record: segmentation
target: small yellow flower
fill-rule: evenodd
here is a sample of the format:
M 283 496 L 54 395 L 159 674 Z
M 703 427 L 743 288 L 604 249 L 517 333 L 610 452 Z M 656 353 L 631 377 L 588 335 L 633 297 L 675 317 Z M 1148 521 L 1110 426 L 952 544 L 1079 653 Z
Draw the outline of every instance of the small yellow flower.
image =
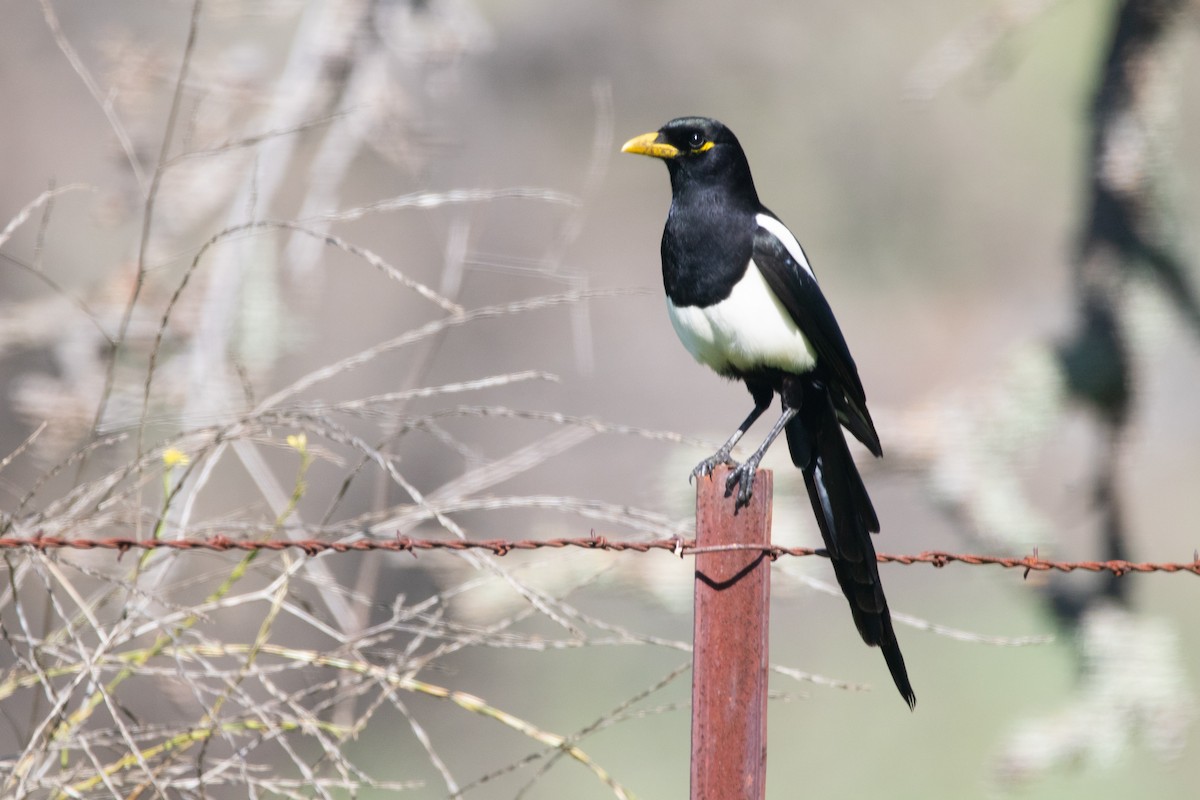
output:
M 175 448 L 169 448 L 162 454 L 162 460 L 166 467 L 171 468 L 182 465 L 187 465 L 191 462 L 189 456 L 180 450 Z
M 307 443 L 307 438 L 305 433 L 302 432 L 298 434 L 288 435 L 286 439 L 288 446 L 303 454 L 306 451 Z

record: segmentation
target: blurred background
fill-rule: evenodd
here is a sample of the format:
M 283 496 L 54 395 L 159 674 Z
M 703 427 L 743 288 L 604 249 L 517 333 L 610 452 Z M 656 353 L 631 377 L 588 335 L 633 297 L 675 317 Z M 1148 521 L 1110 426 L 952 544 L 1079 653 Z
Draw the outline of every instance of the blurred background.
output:
M 622 142 L 684 113 L 718 117 L 740 136 L 763 199 L 801 238 L 857 360 L 886 453 L 879 463 L 855 449 L 883 524 L 879 552 L 951 551 L 1051 558 L 1192 561 L 1200 479 L 1200 314 L 1195 287 L 1200 167 L 1200 67 L 1195 4 L 1181 0 L 737 3 L 441 0 L 86 2 L 2 0 L 0 57 L 0 369 L 0 522 L 6 535 L 300 538 L 665 536 L 690 534 L 693 493 L 686 476 L 749 411 L 749 395 L 690 361 L 665 317 L 657 248 L 671 193 L 661 164 L 617 154 Z M 620 792 L 528 729 L 569 737 L 620 786 L 642 798 L 685 796 L 689 747 L 690 562 L 669 556 L 548 551 L 502 558 L 423 555 L 261 556 L 242 566 L 236 554 L 39 554 L 7 553 L 0 653 L 0 768 L 7 796 L 125 796 L 137 786 L 167 796 L 356 796 L 602 798 Z M 919 703 L 911 715 L 894 693 L 880 654 L 862 646 L 822 559 L 780 559 L 773 571 L 770 797 L 1191 797 L 1200 634 L 1192 575 L 1063 576 L 974 567 L 883 566 L 882 573 Z M 775 540 L 788 546 L 819 543 L 800 477 L 777 450 Z M 452 704 L 396 675 L 482 698 L 492 711 Z

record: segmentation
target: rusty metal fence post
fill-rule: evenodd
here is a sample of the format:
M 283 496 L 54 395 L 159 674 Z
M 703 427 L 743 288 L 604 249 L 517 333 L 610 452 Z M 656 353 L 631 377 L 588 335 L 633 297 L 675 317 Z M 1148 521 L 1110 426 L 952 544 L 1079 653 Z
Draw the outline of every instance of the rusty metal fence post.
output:
M 768 627 L 770 558 L 752 549 L 698 554 L 695 561 L 695 602 L 692 713 L 691 800 L 765 800 L 768 661 Z M 708 479 L 698 480 L 696 512 L 696 543 L 698 547 L 731 544 L 770 545 L 772 474 L 764 470 L 757 471 L 751 504 L 734 515 L 732 498 L 723 497 L 728 468 L 721 467 Z

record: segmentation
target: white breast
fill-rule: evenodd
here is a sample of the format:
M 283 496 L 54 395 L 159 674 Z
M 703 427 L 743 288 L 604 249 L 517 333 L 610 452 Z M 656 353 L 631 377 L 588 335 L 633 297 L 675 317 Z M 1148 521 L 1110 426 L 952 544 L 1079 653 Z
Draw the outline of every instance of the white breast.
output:
M 773 367 L 796 373 L 808 372 L 815 366 L 816 357 L 811 345 L 766 283 L 756 265 L 751 261 L 745 275 L 727 299 L 708 307 L 677 307 L 668 299 L 668 311 L 674 329 L 687 350 L 701 363 L 722 374 L 751 371 L 756 368 Z

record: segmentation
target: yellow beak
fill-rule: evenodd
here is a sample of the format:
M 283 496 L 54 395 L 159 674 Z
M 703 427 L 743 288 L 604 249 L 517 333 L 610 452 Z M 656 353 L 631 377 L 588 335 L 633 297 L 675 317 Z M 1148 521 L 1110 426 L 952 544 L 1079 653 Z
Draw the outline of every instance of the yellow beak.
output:
M 667 159 L 676 157 L 681 153 L 677 148 L 667 143 L 657 141 L 659 136 L 658 132 L 651 132 L 632 138 L 622 146 L 621 151 L 627 153 L 640 154 L 657 158 Z

